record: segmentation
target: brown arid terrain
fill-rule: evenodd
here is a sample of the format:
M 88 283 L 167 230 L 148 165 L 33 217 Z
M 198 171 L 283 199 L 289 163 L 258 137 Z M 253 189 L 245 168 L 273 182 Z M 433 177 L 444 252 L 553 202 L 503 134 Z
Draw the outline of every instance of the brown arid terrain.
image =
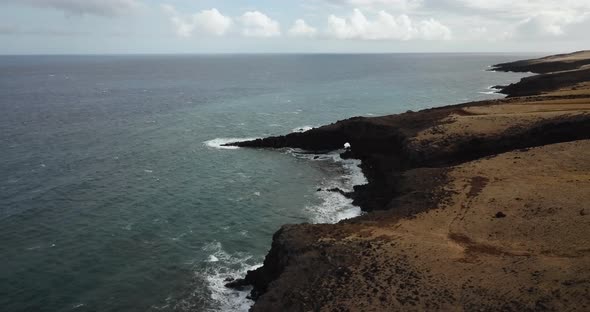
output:
M 470 103 L 382 117 L 349 119 L 303 133 L 239 143 L 240 146 L 277 148 L 294 147 L 316 151 L 335 150 L 350 142 L 353 148 L 342 156 L 361 159 L 369 184 L 358 187 L 349 195 L 367 214 L 332 225 L 320 224 L 286 225 L 277 232 L 263 266 L 229 285 L 233 287 L 253 286 L 252 296 L 255 300 L 254 311 L 590 311 L 590 74 L 586 65 L 590 63 L 590 51 L 498 65 L 495 70 L 531 71 L 542 73 L 505 88 L 508 99 Z

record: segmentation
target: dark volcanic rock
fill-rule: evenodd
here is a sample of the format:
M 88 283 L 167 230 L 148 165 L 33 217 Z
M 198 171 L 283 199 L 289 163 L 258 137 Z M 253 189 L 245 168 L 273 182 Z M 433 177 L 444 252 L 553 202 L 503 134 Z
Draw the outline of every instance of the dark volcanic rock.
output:
M 530 72 L 540 74 L 540 75 L 523 78 L 520 82 L 512 84 L 508 86 L 497 86 L 493 88 L 501 89 L 500 93 L 506 94 L 510 97 L 523 96 L 538 95 L 544 92 L 554 91 L 562 87 L 575 85 L 577 83 L 590 81 L 590 68 L 586 65 L 590 65 L 590 58 L 580 59 L 575 59 L 576 54 L 577 55 L 590 53 L 587 51 L 574 52 L 576 53 L 557 55 L 539 59 L 525 60 L 494 65 L 490 70 L 512 72 Z
M 577 69 L 585 65 L 590 64 L 590 59 L 586 59 L 567 61 L 567 62 L 559 60 L 560 57 L 565 57 L 579 53 L 583 53 L 588 51 L 573 52 L 575 53 L 556 55 L 540 59 L 526 60 L 497 64 L 490 69 L 495 71 L 518 72 L 530 72 L 540 74 Z
M 523 96 L 538 95 L 544 92 L 554 91 L 564 87 L 574 85 L 578 83 L 590 81 L 590 68 L 569 72 L 563 72 L 551 73 L 528 77 L 523 78 L 520 82 L 507 86 L 501 89 L 500 93 L 506 94 L 510 97 Z
M 269 148 L 281 148 L 286 147 L 299 148 L 311 151 L 329 151 L 343 148 L 345 143 L 350 143 L 355 150 L 369 150 L 374 151 L 379 150 L 386 152 L 392 149 L 402 138 L 402 134 L 392 130 L 392 128 L 381 124 L 374 119 L 360 117 L 356 117 L 330 125 L 310 130 L 303 133 L 292 133 L 285 136 L 272 137 L 250 141 L 233 143 L 228 145 L 244 147 Z

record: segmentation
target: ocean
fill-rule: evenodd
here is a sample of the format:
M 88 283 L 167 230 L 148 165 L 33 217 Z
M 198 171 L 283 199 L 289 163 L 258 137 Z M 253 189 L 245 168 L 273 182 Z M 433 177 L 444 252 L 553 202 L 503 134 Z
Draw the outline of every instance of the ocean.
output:
M 500 98 L 489 86 L 518 81 L 524 74 L 489 72 L 488 65 L 532 57 L 536 55 L 482 54 L 416 54 L 326 55 L 136 55 L 114 56 L 0 56 L 0 310 L 6 311 L 246 311 L 252 303 L 244 293 L 223 288 L 226 279 L 239 277 L 262 262 L 270 246 L 272 235 L 283 223 L 333 223 L 362 213 L 340 194 L 317 190 L 333 187 L 347 189 L 366 182 L 355 160 L 341 160 L 336 152 L 319 156 L 296 150 L 262 150 L 223 148 L 225 142 L 300 131 L 354 116 L 376 116 L 476 100 Z

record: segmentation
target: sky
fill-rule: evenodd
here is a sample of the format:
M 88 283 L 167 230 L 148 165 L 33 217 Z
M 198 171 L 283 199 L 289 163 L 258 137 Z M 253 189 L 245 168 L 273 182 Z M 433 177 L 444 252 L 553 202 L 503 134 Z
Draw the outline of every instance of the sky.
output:
M 78 0 L 0 0 L 0 54 L 107 54 L 172 53 L 380 53 L 403 52 L 562 52 L 590 49 L 590 0 L 298 0 Z

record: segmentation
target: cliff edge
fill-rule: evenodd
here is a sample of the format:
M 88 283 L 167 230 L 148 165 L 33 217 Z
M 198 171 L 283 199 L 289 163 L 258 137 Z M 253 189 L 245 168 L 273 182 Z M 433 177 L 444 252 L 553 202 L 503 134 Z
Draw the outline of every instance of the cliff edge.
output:
M 361 159 L 369 184 L 356 187 L 350 196 L 368 214 L 332 225 L 285 225 L 274 235 L 272 245 L 262 267 L 231 283 L 230 287 L 254 286 L 251 296 L 257 301 L 251 311 L 395 311 L 399 310 L 536 311 L 540 310 L 585 311 L 590 310 L 590 208 L 585 205 L 590 202 L 590 79 L 586 66 L 590 61 L 590 55 L 579 53 L 497 65 L 495 70 L 542 71 L 541 75 L 525 78 L 511 88 L 520 90 L 506 99 L 468 103 L 396 115 L 370 118 L 353 118 L 308 131 L 235 144 L 243 147 L 266 148 L 296 147 L 316 151 L 338 150 L 348 141 L 353 148 L 342 156 Z M 547 87 L 546 79 L 547 75 L 559 75 L 559 83 Z M 541 79 L 534 83 L 543 86 L 529 92 L 530 79 Z

